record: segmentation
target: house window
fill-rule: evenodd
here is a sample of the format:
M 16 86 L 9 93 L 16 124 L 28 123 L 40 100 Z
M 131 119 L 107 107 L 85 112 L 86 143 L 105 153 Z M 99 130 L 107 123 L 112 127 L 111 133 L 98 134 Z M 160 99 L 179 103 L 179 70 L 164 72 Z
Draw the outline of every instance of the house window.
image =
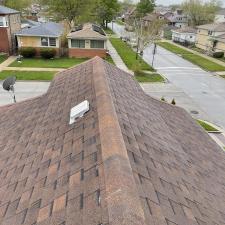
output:
M 98 40 L 91 40 L 91 48 L 99 48 L 104 49 L 104 41 Z
M 46 37 L 42 37 L 41 40 L 41 46 L 49 46 L 48 43 L 48 38 Z
M 56 38 L 49 38 L 49 46 L 55 47 L 56 45 Z
M 85 40 L 80 40 L 72 39 L 71 42 L 71 47 L 76 48 L 85 48 Z

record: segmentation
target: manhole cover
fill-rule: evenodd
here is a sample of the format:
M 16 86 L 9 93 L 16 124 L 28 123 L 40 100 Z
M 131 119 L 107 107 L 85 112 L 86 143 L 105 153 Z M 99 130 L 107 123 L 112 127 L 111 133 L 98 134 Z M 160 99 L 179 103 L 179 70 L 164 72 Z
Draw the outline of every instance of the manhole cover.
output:
M 199 112 L 194 110 L 192 110 L 191 113 L 194 114 L 199 114 Z

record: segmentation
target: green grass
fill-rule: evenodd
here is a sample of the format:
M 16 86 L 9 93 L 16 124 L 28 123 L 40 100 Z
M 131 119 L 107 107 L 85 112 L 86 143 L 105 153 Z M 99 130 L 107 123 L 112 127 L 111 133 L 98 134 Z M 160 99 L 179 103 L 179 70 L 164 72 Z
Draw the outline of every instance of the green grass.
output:
M 17 80 L 45 80 L 47 81 L 52 80 L 55 74 L 55 72 L 31 71 L 1 71 L 0 74 L 0 80 L 4 80 L 6 77 L 14 75 L 17 77 Z
M 225 71 L 225 67 L 203 57 L 195 54 L 189 51 L 172 44 L 167 42 L 158 42 L 157 44 L 162 47 L 176 54 L 180 54 L 183 58 L 192 63 L 208 71 L 214 72 L 215 71 Z
M 203 121 L 199 120 L 196 121 L 208 132 L 217 131 L 218 131 L 216 128 Z
M 6 56 L 8 55 L 0 55 L 0 63 L 4 62 L 8 57 Z
M 105 29 L 104 28 L 105 33 L 109 35 L 114 35 L 115 33 L 109 28 Z
M 115 65 L 115 64 L 112 58 L 110 57 L 112 56 L 108 56 L 105 58 L 103 59 L 110 63 L 114 65 Z
M 16 61 L 11 64 L 10 63 L 10 67 L 24 67 L 43 68 L 68 68 L 74 66 L 83 62 L 87 60 L 87 58 L 63 58 L 47 59 L 35 58 L 27 59 L 29 58 L 24 58 L 22 61 L 22 63 L 20 63 Z
M 132 48 L 120 39 L 118 38 L 110 38 L 110 40 L 112 44 L 117 51 L 120 56 L 126 65 L 130 70 L 134 70 L 135 68 L 140 67 L 137 69 L 144 70 L 153 71 L 155 70 L 142 59 L 136 60 L 136 53 L 131 49 Z
M 164 80 L 164 79 L 160 74 L 154 73 L 151 74 L 143 72 L 144 71 L 139 71 L 141 72 L 135 72 L 135 79 L 139 82 L 163 82 Z

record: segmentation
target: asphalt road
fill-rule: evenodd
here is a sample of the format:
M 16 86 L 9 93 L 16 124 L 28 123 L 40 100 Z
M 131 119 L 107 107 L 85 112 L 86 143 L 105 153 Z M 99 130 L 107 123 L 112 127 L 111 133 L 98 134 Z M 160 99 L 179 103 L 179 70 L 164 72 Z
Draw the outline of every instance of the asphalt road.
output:
M 216 76 L 212 73 L 207 72 L 200 68 L 185 60 L 179 56 L 168 51 L 158 46 L 157 51 L 155 56 L 154 67 L 169 80 L 173 84 L 180 89 L 198 105 L 205 112 L 206 112 L 211 122 L 225 129 L 225 79 Z M 151 64 L 152 62 L 152 46 L 150 46 L 145 49 L 143 57 L 145 61 Z M 116 24 L 114 24 L 114 30 L 118 35 L 122 35 L 121 31 L 123 27 Z

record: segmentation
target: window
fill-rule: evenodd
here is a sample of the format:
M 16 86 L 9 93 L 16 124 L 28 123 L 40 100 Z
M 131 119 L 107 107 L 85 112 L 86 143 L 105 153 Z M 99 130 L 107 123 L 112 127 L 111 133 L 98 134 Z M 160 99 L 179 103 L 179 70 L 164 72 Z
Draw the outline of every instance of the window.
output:
M 208 35 L 212 35 L 213 32 L 209 30 L 208 33 Z
M 71 47 L 76 48 L 85 48 L 85 40 L 80 40 L 72 39 L 71 42 Z
M 41 46 L 48 46 L 48 38 L 46 37 L 42 37 L 41 40 Z
M 104 41 L 96 40 L 91 40 L 91 48 L 99 48 L 104 49 Z
M 56 45 L 56 38 L 49 38 L 49 46 L 55 47 Z

